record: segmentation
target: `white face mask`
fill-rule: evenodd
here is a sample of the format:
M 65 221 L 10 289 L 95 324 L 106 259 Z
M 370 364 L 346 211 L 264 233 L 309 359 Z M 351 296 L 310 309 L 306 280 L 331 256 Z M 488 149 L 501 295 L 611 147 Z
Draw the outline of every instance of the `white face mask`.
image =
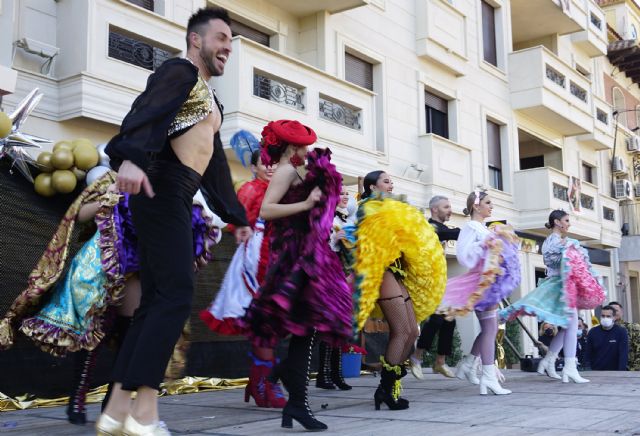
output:
M 611 318 L 602 318 L 601 320 L 601 324 L 603 328 L 608 329 L 612 327 L 614 323 L 613 319 Z

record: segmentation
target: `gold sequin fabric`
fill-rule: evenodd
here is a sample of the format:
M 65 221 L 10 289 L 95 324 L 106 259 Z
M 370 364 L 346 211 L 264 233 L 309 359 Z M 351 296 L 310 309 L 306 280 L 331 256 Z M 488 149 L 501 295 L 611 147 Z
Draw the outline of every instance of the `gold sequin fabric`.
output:
M 187 99 L 183 104 L 175 118 L 169 127 L 168 132 L 169 136 L 194 125 L 207 117 L 213 111 L 214 100 L 213 91 L 200 75 L 196 84 L 191 90 Z

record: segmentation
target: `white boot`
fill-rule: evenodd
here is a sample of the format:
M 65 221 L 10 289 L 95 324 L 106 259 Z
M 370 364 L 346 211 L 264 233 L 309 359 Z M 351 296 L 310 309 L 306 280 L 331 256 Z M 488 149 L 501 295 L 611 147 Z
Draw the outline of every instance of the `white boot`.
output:
M 570 380 L 576 383 L 587 383 L 590 381 L 580 376 L 577 369 L 576 358 L 575 357 L 571 358 L 564 358 L 564 367 L 562 373 L 562 381 L 565 383 L 569 383 Z
M 551 378 L 556 379 L 562 379 L 557 373 L 555 369 L 555 364 L 558 354 L 551 351 L 548 351 L 544 358 L 540 361 L 537 370 L 538 373 L 542 375 L 547 375 Z
M 456 377 L 462 380 L 467 380 L 473 384 L 478 385 L 480 381 L 477 376 L 477 369 L 480 363 L 479 357 L 469 354 L 461 361 L 456 371 Z
M 480 380 L 480 394 L 485 396 L 488 392 L 488 390 L 497 395 L 504 395 L 511 394 L 511 391 L 503 388 L 501 386 L 497 379 L 495 365 L 482 365 L 482 376 Z

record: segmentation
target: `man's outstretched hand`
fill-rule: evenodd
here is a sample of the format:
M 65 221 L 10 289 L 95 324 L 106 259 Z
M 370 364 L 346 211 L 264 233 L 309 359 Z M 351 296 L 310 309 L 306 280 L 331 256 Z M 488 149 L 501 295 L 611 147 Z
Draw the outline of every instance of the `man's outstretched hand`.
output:
M 153 189 L 147 176 L 142 169 L 141 169 L 131 161 L 125 160 L 122 163 L 118 172 L 117 179 L 117 187 L 120 192 L 124 193 L 135 194 L 133 195 L 139 194 L 142 189 L 147 196 L 151 198 L 155 196 Z

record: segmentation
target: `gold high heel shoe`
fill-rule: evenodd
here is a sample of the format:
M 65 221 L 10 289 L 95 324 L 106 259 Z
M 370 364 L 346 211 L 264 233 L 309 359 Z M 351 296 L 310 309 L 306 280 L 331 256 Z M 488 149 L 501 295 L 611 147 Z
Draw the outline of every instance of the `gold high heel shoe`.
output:
M 432 368 L 434 373 L 439 373 L 444 376 L 448 378 L 454 378 L 456 377 L 452 370 L 446 363 L 441 365 L 435 364 L 435 362 Z
M 100 416 L 96 423 L 96 432 L 97 436 L 121 436 L 123 429 L 123 422 L 118 421 L 107 415 L 104 413 L 100 415 Z
M 148 425 L 141 424 L 130 415 L 126 418 L 122 432 L 122 435 L 127 436 L 171 436 L 171 434 L 163 421 L 158 421 Z

